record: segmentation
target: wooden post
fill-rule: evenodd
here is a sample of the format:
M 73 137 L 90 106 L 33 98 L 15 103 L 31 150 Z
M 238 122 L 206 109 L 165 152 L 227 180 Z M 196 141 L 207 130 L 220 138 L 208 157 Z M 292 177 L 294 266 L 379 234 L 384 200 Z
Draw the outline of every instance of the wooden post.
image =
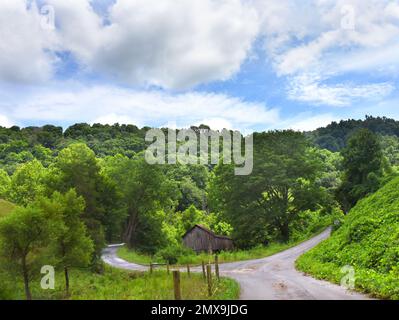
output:
M 187 264 L 187 272 L 189 278 L 190 276 L 190 266 L 191 265 Z
M 216 253 L 215 258 L 215 272 L 217 280 L 219 280 L 220 279 L 219 274 L 219 267 L 218 260 L 218 256 Z
M 150 269 L 150 274 L 154 273 L 153 272 L 153 265 L 154 264 L 150 263 L 150 267 L 149 271 Z
M 175 300 L 181 300 L 181 296 L 180 281 L 180 272 L 178 270 L 174 270 L 176 271 L 173 271 L 174 291 L 174 294 Z
M 206 262 L 202 261 L 202 268 L 203 278 L 205 282 L 206 280 L 206 276 L 205 263 Z
M 168 261 L 166 265 L 167 269 L 167 274 L 171 273 L 170 272 L 169 266 L 169 262 Z
M 212 296 L 212 275 L 211 266 L 209 263 L 207 266 L 207 275 L 208 291 L 208 295 L 211 296 Z

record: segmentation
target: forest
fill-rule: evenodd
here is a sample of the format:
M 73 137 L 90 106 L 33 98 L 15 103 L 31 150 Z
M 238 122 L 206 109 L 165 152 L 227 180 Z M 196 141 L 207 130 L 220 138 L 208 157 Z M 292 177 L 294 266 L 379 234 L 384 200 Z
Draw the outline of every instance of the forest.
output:
M 183 234 L 198 223 L 221 235 L 228 235 L 233 239 L 237 251 L 250 252 L 302 240 L 333 224 L 338 231 L 344 225 L 349 212 L 362 200 L 393 181 L 398 174 L 399 158 L 399 122 L 385 118 L 367 117 L 363 120 L 345 120 L 308 133 L 289 130 L 254 133 L 254 166 L 252 174 L 245 176 L 234 175 L 233 164 L 204 165 L 200 164 L 149 165 L 144 158 L 144 152 L 148 144 L 144 138 L 148 127 L 141 128 L 131 125 L 74 124 L 65 130 L 58 126 L 0 128 L 0 279 L 0 297 L 9 297 L 14 278 L 19 280 L 28 299 L 32 298 L 31 282 L 39 273 L 44 261 L 63 271 L 66 293 L 70 291 L 71 270 L 82 268 L 101 274 L 105 268 L 101 258 L 101 253 L 106 244 L 124 242 L 129 250 L 142 258 L 148 256 L 173 264 L 195 257 L 195 253 L 184 247 L 181 241 Z M 399 251 L 388 254 L 383 250 L 374 258 L 385 257 L 385 272 L 398 272 Z M 197 133 L 209 126 L 190 127 Z M 385 296 L 395 296 L 391 292 Z

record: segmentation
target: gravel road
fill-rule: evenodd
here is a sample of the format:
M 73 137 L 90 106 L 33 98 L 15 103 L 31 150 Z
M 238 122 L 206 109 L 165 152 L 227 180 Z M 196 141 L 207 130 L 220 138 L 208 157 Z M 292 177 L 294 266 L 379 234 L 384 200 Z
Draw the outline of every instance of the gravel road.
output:
M 268 257 L 260 259 L 220 264 L 220 269 L 221 275 L 235 279 L 240 285 L 241 289 L 240 299 L 244 300 L 248 299 L 259 300 L 351 300 L 370 299 L 366 296 L 355 292 L 351 292 L 342 287 L 325 281 L 321 281 L 305 275 L 294 268 L 295 260 L 303 253 L 307 251 L 316 245 L 321 241 L 329 237 L 330 233 L 330 229 L 328 229 L 309 240 L 289 249 Z M 116 256 L 117 246 L 105 248 L 102 258 L 106 263 L 118 268 L 140 271 L 147 271 L 148 267 L 128 262 Z M 193 271 L 199 271 L 199 268 L 193 268 Z

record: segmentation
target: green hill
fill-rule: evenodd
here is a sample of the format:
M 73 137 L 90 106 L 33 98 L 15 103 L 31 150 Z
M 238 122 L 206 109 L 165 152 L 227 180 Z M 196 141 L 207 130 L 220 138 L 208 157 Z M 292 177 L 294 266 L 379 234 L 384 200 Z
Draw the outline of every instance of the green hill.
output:
M 341 227 L 334 232 L 332 236 L 310 251 L 299 258 L 297 262 L 297 268 L 316 277 L 329 280 L 338 283 L 345 274 L 340 272 L 342 267 L 349 265 L 353 267 L 355 272 L 355 289 L 382 298 L 399 299 L 399 178 L 395 178 L 374 194 L 362 200 L 350 211 Z
M 15 205 L 8 201 L 1 199 L 0 200 L 0 218 L 1 218 L 6 215 L 10 213 L 15 207 Z

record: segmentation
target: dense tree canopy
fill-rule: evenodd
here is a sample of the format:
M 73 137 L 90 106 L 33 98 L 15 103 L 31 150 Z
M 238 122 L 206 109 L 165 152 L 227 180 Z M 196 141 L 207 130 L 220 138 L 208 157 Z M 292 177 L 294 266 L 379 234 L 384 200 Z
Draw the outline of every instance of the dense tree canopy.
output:
M 377 136 L 367 129 L 360 129 L 349 139 L 347 147 L 342 150 L 344 172 L 342 184 L 337 191 L 338 198 L 344 210 L 347 211 L 356 204 L 358 200 L 364 197 L 368 194 L 376 191 L 379 186 L 379 180 L 383 173 L 383 154 Z
M 290 231 L 290 224 L 301 210 L 315 209 L 323 198 L 322 194 L 324 190 L 315 184 L 315 181 L 321 165 L 317 157 L 302 134 L 291 131 L 272 132 L 255 135 L 254 171 L 248 176 L 235 176 L 231 168 L 220 164 L 216 169 L 209 193 L 213 199 L 212 203 L 217 204 L 216 209 L 222 210 L 227 219 L 233 226 L 235 236 L 244 246 L 263 243 L 276 236 L 281 238 L 285 241 L 289 239 Z

